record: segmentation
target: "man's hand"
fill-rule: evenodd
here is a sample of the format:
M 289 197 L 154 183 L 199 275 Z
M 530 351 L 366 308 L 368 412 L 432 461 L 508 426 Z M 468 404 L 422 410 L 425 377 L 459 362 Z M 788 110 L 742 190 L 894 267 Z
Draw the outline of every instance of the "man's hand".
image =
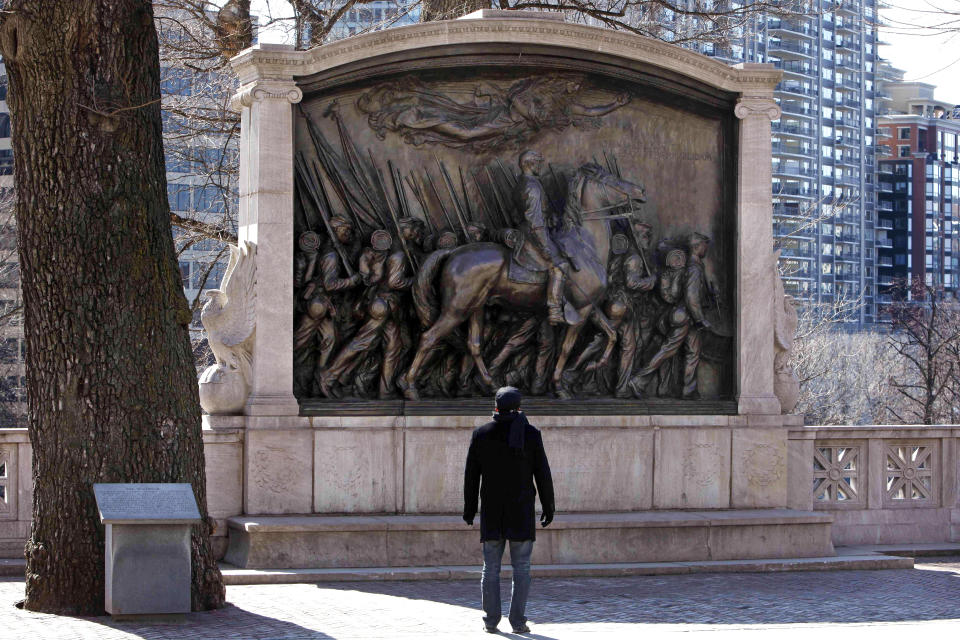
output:
M 462 517 L 463 521 L 469 526 L 473 526 L 475 516 L 473 515 L 468 515 L 464 514 Z
M 554 515 L 552 511 L 544 511 L 541 516 L 540 521 L 543 528 L 547 527 L 553 520 Z

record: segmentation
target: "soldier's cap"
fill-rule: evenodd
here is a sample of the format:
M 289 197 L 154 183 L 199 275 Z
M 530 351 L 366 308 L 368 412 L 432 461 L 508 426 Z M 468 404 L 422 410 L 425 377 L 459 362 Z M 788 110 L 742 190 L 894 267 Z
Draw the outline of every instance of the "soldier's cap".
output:
M 314 251 L 318 249 L 320 245 L 320 238 L 317 233 L 308 230 L 301 234 L 298 241 L 299 247 L 304 251 Z
M 538 162 L 543 160 L 543 156 L 538 151 L 532 150 L 527 150 L 522 153 L 519 157 L 518 163 L 522 166 L 527 163 L 534 162 Z
M 639 228 L 647 231 L 652 230 L 652 226 L 644 222 L 633 220 L 630 224 L 635 228 Z
M 710 242 L 710 238 L 707 236 L 697 232 L 694 232 L 690 234 L 688 241 L 688 246 L 692 247 L 693 246 L 701 244 L 707 244 Z
M 392 246 L 393 240 L 389 233 L 384 230 L 380 229 L 373 232 L 370 237 L 371 246 L 376 250 L 381 251 L 386 251 Z
M 452 248 L 457 246 L 457 237 L 455 233 L 448 231 L 443 231 L 440 235 L 437 241 L 437 249 L 445 249 Z
M 333 230 L 338 230 L 342 228 L 348 227 L 352 228 L 353 224 L 349 219 L 343 216 L 339 215 L 333 215 L 330 220 L 330 224 Z
M 678 267 L 685 265 L 686 261 L 686 253 L 680 249 L 673 249 L 668 251 L 664 259 L 664 263 L 669 266 L 675 261 L 679 261 Z
M 496 409 L 500 414 L 509 413 L 517 410 L 521 407 L 522 395 L 517 388 L 510 386 L 499 388 L 495 396 Z

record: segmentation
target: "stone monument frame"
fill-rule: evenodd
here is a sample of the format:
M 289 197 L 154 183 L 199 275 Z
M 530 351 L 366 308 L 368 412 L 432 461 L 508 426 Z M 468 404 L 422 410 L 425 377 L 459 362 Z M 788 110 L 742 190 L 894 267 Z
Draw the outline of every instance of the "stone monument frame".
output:
M 489 403 L 476 400 L 458 410 L 398 400 L 399 410 L 363 400 L 329 404 L 325 411 L 299 405 L 294 393 L 294 169 L 298 102 L 333 87 L 365 90 L 374 76 L 472 61 L 492 65 L 523 59 L 556 69 L 598 70 L 642 82 L 656 97 L 722 115 L 730 151 L 722 175 L 730 218 L 728 280 L 733 295 L 733 399 L 724 406 L 699 399 L 679 408 L 610 401 L 582 406 L 534 398 L 524 404 L 540 429 L 553 466 L 559 516 L 550 529 L 538 533 L 538 563 L 639 562 L 672 559 L 832 556 L 828 516 L 788 509 L 787 428 L 799 424 L 794 416 L 784 416 L 774 389 L 776 274 L 772 234 L 771 121 L 780 117 L 773 91 L 782 74 L 770 64 L 728 65 L 678 47 L 639 36 L 564 22 L 562 15 L 484 10 L 457 20 L 414 25 L 353 37 L 308 51 L 262 43 L 231 60 L 241 82 L 233 104 L 241 114 L 239 240 L 256 245 L 255 340 L 249 396 L 242 415 L 205 415 L 204 428 L 235 435 L 242 444 L 229 470 L 242 478 L 241 486 L 211 490 L 242 502 L 242 512 L 229 517 L 227 561 L 245 567 L 385 567 L 471 563 L 476 535 L 455 516 L 462 506 L 462 464 L 471 430 L 488 419 Z M 358 534 L 371 541 L 372 556 L 355 544 Z
M 772 205 L 770 155 L 770 121 L 780 116 L 772 92 L 781 74 L 770 65 L 744 63 L 733 67 L 680 48 L 637 36 L 562 22 L 549 13 L 486 18 L 487 11 L 457 20 L 405 27 L 364 35 L 301 53 L 283 45 L 261 45 L 240 54 L 232 61 L 242 83 L 233 103 L 241 112 L 240 239 L 258 244 L 256 315 L 258 334 L 272 336 L 254 345 L 251 392 L 244 411 L 248 416 L 295 416 L 301 411 L 292 391 L 292 322 L 286 310 L 294 306 L 290 273 L 293 259 L 293 138 L 294 104 L 334 83 L 341 84 L 400 69 L 435 66 L 472 56 L 491 64 L 508 57 L 533 56 L 541 62 L 562 68 L 564 57 L 581 69 L 600 64 L 606 73 L 617 67 L 623 75 L 641 75 L 652 89 L 660 88 L 689 103 L 729 109 L 735 118 L 734 226 L 735 392 L 736 414 L 775 415 L 780 413 L 772 382 L 773 359 L 774 275 L 768 263 L 772 254 Z

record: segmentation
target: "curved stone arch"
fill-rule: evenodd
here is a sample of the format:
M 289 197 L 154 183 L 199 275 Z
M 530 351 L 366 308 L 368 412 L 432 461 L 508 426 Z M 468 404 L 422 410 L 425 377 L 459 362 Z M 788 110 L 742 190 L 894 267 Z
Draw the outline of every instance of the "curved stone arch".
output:
M 244 51 L 231 61 L 243 84 L 264 76 L 305 78 L 383 56 L 395 55 L 400 48 L 408 59 L 424 57 L 456 47 L 460 52 L 476 44 L 495 52 L 497 47 L 516 46 L 520 51 L 554 47 L 569 52 L 578 51 L 584 54 L 599 54 L 626 64 L 640 64 L 697 80 L 705 85 L 725 92 L 754 95 L 772 92 L 781 74 L 769 65 L 743 64 L 731 67 L 717 60 L 655 39 L 598 27 L 565 23 L 561 19 L 522 18 L 473 19 L 465 18 L 393 28 L 352 37 L 303 52 L 292 51 L 288 47 L 264 45 Z

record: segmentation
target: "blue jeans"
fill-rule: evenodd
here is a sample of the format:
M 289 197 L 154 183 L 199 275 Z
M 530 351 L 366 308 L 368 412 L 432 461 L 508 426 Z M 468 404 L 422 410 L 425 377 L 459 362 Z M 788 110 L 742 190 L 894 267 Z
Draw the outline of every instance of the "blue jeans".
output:
M 500 576 L 502 557 L 507 542 L 501 539 L 482 542 L 484 560 L 481 579 L 482 607 L 485 614 L 483 619 L 486 626 L 495 627 L 501 618 Z M 533 545 L 533 540 L 519 541 L 510 540 L 510 548 L 511 562 L 513 570 L 511 602 L 508 619 L 513 628 L 519 628 L 526 622 L 525 609 L 530 587 L 530 561 Z

